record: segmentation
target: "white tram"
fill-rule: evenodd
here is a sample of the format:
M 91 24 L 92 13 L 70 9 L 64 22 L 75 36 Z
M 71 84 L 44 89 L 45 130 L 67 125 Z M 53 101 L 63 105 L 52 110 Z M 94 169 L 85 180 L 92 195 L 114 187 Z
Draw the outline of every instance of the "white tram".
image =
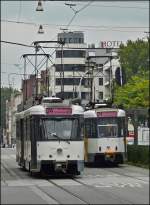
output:
M 50 100 L 50 104 L 47 99 L 40 105 L 36 105 L 26 110 L 16 114 L 16 160 L 20 166 L 31 172 L 45 172 L 51 174 L 55 172 L 61 172 L 70 174 L 75 175 L 79 175 L 83 171 L 84 167 L 84 152 L 83 129 L 83 117 L 84 111 L 82 107 L 78 105 L 66 105 L 61 102 L 56 98 L 54 101 Z
M 84 112 L 85 130 L 85 162 L 92 163 L 99 163 L 99 164 L 103 162 L 110 161 L 114 163 L 115 164 L 123 163 L 126 156 L 126 128 L 125 111 L 120 109 L 112 108 L 94 108 L 96 109 L 89 110 Z

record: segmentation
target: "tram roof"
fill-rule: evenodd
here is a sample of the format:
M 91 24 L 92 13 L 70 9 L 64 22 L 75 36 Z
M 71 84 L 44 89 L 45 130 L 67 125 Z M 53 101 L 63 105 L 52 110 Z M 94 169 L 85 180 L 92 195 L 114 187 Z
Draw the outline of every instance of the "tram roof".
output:
M 84 112 L 84 118 L 96 118 L 97 117 L 97 113 L 100 112 L 117 112 L 117 117 L 125 117 L 125 111 L 121 109 L 113 108 L 99 108 L 90 110 Z
M 21 119 L 19 118 L 24 118 L 25 116 L 34 115 L 46 115 L 46 107 L 45 107 L 42 105 L 37 105 L 33 106 L 28 109 L 16 114 L 16 118 Z M 69 105 L 63 106 L 65 105 L 59 107 L 62 108 L 62 109 L 66 107 L 72 108 L 72 115 L 82 115 L 84 114 L 84 110 L 83 107 L 82 107 L 79 105 L 73 105 L 67 106 Z M 58 106 L 54 106 L 54 103 L 52 106 L 48 106 L 48 108 L 59 108 Z

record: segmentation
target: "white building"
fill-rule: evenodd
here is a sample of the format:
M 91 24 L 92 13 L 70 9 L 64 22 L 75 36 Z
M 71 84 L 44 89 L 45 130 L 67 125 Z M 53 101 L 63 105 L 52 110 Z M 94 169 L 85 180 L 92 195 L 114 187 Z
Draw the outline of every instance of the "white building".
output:
M 120 66 L 118 59 L 116 59 L 116 49 L 110 48 L 95 48 L 94 44 L 88 46 L 84 42 L 84 34 L 81 32 L 64 32 L 58 34 L 58 40 L 61 40 L 65 42 L 62 50 L 62 46 L 56 49 L 56 54 L 55 65 L 50 68 L 50 75 L 49 79 L 50 85 L 50 95 L 55 95 L 59 97 L 63 97 L 65 99 L 70 99 L 75 98 L 79 96 L 79 90 L 81 93 L 81 98 L 83 104 L 88 102 L 92 100 L 93 101 L 102 101 L 108 99 L 112 97 L 112 80 L 115 76 L 115 72 L 116 68 Z
M 93 92 L 92 93 L 92 101 L 101 101 L 109 99 L 111 99 L 113 94 L 112 92 L 113 88 L 113 84 L 112 83 L 113 79 L 115 79 L 115 72 L 118 67 L 121 67 L 119 61 L 119 60 L 117 57 L 117 52 L 112 51 L 115 49 L 109 49 L 109 50 L 105 48 L 103 50 L 102 48 L 100 49 L 93 48 L 93 49 L 87 51 L 90 63 L 95 63 L 92 74 L 93 83 L 92 88 Z
M 15 115 L 17 111 L 17 107 L 20 103 L 21 105 L 22 99 L 22 94 L 18 94 L 14 96 L 14 94 L 11 94 L 11 97 L 9 102 L 7 99 L 6 104 L 6 137 L 7 141 L 6 143 L 10 145 L 11 144 L 15 143 L 16 134 L 16 130 Z
M 55 87 L 55 92 L 57 97 L 62 97 L 65 99 L 71 99 L 77 97 L 79 83 L 82 76 L 85 72 L 86 70 L 85 65 L 86 49 L 80 49 L 82 48 L 86 48 L 86 44 L 84 42 L 84 34 L 81 32 L 64 32 L 58 34 L 58 40 L 61 40 L 65 42 L 65 44 L 63 47 L 63 52 L 61 47 L 57 48 L 56 50 L 55 71 L 55 85 L 52 86 Z M 88 89 L 84 87 L 82 90 L 82 99 L 86 99 L 88 97 L 87 93 Z M 82 83 L 85 84 L 84 80 Z

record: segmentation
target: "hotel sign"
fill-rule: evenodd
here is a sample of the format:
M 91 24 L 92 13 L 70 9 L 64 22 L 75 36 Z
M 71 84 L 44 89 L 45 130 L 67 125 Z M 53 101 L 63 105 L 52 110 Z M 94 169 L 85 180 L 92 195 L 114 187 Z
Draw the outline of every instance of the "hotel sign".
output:
M 101 41 L 100 43 L 100 47 L 103 48 L 119 48 L 120 46 L 123 42 L 121 41 Z

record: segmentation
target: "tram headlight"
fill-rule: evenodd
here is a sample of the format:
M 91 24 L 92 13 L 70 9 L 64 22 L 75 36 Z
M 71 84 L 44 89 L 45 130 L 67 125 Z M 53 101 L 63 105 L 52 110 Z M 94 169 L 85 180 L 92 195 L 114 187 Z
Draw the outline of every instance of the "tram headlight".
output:
M 59 154 L 63 152 L 63 149 L 62 148 L 58 148 L 57 151 L 58 155 Z

